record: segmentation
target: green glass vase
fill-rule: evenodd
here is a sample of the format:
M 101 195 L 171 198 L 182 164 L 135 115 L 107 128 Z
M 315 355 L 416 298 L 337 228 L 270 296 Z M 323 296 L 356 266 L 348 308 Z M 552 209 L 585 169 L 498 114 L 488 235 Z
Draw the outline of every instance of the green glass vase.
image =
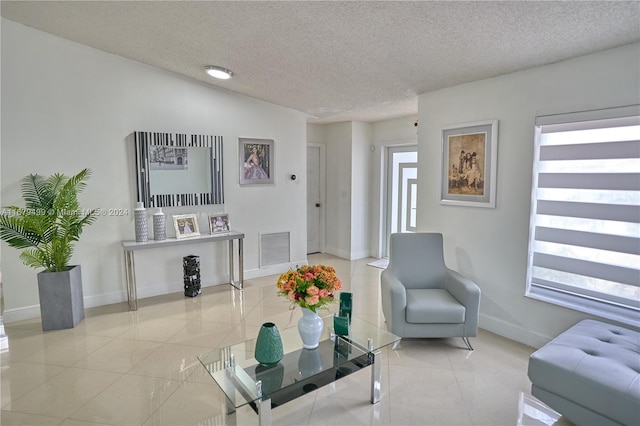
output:
M 267 322 L 262 325 L 259 332 L 256 342 L 255 355 L 256 360 L 261 364 L 265 366 L 275 366 L 284 356 L 282 341 L 278 330 L 275 324 L 271 322 Z
M 347 317 L 350 324 L 351 323 L 352 309 L 352 293 L 348 292 L 341 292 L 340 295 L 340 304 L 338 316 L 341 317 Z

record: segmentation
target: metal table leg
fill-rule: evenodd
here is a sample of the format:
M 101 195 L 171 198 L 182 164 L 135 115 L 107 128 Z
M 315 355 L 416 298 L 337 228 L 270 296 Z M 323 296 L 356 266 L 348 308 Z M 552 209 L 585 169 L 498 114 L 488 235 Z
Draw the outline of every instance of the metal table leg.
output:
M 239 279 L 240 287 L 238 288 L 242 289 L 244 285 L 244 277 L 243 256 L 243 238 L 239 238 L 238 240 L 239 250 Z
M 259 422 L 259 426 L 272 426 L 271 405 L 271 398 L 267 399 L 261 399 L 256 402 L 258 408 Z
M 127 287 L 127 293 L 130 310 L 135 311 L 138 309 L 137 304 L 137 290 L 135 276 L 135 270 L 134 251 L 124 251 L 125 261 L 125 271 Z
M 371 403 L 374 404 L 380 401 L 381 397 L 381 361 L 382 355 L 380 350 L 376 352 L 372 352 L 371 355 L 373 358 L 373 363 L 371 366 Z
M 233 249 L 233 241 L 231 238 L 229 241 L 229 261 L 228 259 L 229 267 L 229 274 L 230 284 L 235 287 L 238 288 L 235 282 L 234 275 L 235 271 L 234 264 L 233 256 L 234 258 Z
M 226 414 L 228 415 L 232 414 L 236 412 L 235 404 L 227 397 L 225 398 L 226 404 Z
M 234 287 L 241 290 L 243 289 L 244 280 L 243 263 L 243 239 L 239 238 L 238 241 L 239 250 L 238 255 L 239 270 L 238 272 L 239 278 L 238 282 L 235 281 L 234 254 L 233 244 L 233 240 L 229 240 L 229 266 L 230 284 Z

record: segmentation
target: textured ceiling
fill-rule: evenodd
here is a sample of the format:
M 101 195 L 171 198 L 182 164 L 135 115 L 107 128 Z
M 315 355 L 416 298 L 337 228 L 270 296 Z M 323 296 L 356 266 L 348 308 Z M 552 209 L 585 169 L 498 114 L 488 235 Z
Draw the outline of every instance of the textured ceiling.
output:
M 89 46 L 269 102 L 305 112 L 309 122 L 322 123 L 351 120 L 374 121 L 417 113 L 417 94 L 538 66 L 627 44 L 640 40 L 640 3 L 611 1 L 526 1 L 370 2 L 350 1 L 346 2 L 156 1 L 44 1 L 2 1 L 1 13 L 4 18 Z M 202 71 L 207 63 L 232 69 L 235 77 L 226 81 L 214 80 Z

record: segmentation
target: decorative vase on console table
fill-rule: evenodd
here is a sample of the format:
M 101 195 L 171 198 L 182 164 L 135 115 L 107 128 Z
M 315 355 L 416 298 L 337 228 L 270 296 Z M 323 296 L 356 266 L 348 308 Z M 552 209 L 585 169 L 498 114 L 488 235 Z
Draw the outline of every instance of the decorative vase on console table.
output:
M 153 230 L 154 240 L 160 241 L 166 239 L 166 224 L 165 215 L 160 207 L 157 212 L 153 214 Z
M 148 241 L 148 226 L 147 222 L 146 213 L 143 202 L 137 202 L 137 206 L 134 210 L 134 218 L 135 230 L 136 242 L 144 242 Z

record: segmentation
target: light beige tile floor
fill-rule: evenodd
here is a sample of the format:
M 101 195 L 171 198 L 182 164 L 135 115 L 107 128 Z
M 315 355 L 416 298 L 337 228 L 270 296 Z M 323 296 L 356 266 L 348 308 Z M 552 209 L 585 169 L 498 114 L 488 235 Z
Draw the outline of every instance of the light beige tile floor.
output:
M 300 310 L 289 311 L 288 301 L 276 295 L 275 276 L 246 280 L 244 291 L 237 291 L 226 285 L 204 288 L 202 295 L 191 299 L 180 293 L 140 300 L 138 312 L 130 312 L 126 303 L 87 309 L 85 318 L 75 329 L 42 332 L 39 319 L 5 324 L 9 347 L 1 355 L 1 425 L 194 425 L 257 424 L 257 416 L 248 407 L 227 418 L 223 395 L 197 360 L 199 353 L 255 337 L 262 322 L 273 321 L 281 329 L 296 326 Z M 472 339 L 475 351 L 465 350 L 461 339 L 405 339 L 396 350 L 386 349 L 383 353 L 381 403 L 369 404 L 370 372 L 366 369 L 275 409 L 272 422 L 277 425 L 531 425 L 569 424 L 530 396 L 530 384 L 526 374 L 528 358 L 533 349 L 480 329 L 479 337 Z M 329 264 L 335 267 L 346 291 L 354 293 L 354 315 L 384 328 L 379 297 L 379 269 L 365 265 L 373 259 L 348 261 L 327 255 L 311 255 L 308 262 Z

